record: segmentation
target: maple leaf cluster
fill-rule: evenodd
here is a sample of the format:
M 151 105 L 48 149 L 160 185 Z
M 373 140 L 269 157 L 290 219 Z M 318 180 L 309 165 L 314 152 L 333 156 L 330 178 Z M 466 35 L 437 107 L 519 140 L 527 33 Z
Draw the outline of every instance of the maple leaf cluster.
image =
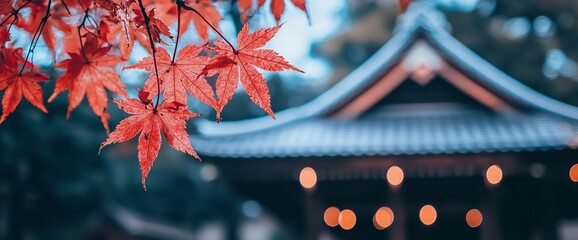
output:
M 223 109 L 232 98 L 240 81 L 253 102 L 274 118 L 268 87 L 259 69 L 270 71 L 292 70 L 302 72 L 274 51 L 261 48 L 273 38 L 282 25 L 259 29 L 251 33 L 246 23 L 238 35 L 236 47 L 221 34 L 218 25 L 222 17 L 213 1 L 208 0 L 0 0 L 0 91 L 3 91 L 1 123 L 16 109 L 23 97 L 35 107 L 47 113 L 41 82 L 48 82 L 49 78 L 32 61 L 36 46 L 41 38 L 55 62 L 54 67 L 64 71 L 56 80 L 53 93 L 46 101 L 50 102 L 66 92 L 68 100 L 67 119 L 73 110 L 86 98 L 91 109 L 100 119 L 105 130 L 109 133 L 108 94 L 112 93 L 123 98 L 112 100 L 116 105 L 130 116 L 120 122 L 100 147 L 130 140 L 140 133 L 138 140 L 138 157 L 141 167 L 143 184 L 160 150 L 162 134 L 172 148 L 198 158 L 190 142 L 186 128 L 186 120 L 199 116 L 187 107 L 188 97 L 192 96 L 216 110 L 218 120 Z M 126 88 L 119 76 L 120 66 L 123 70 L 142 69 L 151 73 L 138 92 L 138 98 L 129 98 Z M 191 23 L 204 44 L 183 46 L 177 55 L 179 38 L 185 34 Z M 248 13 L 264 6 L 266 0 L 237 0 L 243 21 L 247 20 Z M 144 47 L 151 55 L 130 66 L 124 66 L 136 43 Z M 23 49 L 14 46 L 16 36 L 14 28 L 29 34 L 29 47 Z M 270 0 L 271 10 L 278 23 L 285 8 L 284 0 Z M 295 6 L 306 12 L 305 0 L 291 0 Z M 209 31 L 216 33 L 221 39 L 209 43 Z M 217 77 L 215 89 L 207 82 L 207 77 Z M 173 55 L 169 53 L 167 42 L 174 42 Z
M 249 15 L 253 12 L 261 8 L 266 4 L 266 0 L 258 0 L 255 2 L 252 0 L 238 0 L 238 6 L 241 13 L 241 19 L 246 20 Z M 283 13 L 285 9 L 285 0 L 270 0 L 270 9 L 278 23 L 279 22 Z M 306 0 L 290 0 L 293 4 L 307 14 L 308 19 L 309 18 L 306 5 Z

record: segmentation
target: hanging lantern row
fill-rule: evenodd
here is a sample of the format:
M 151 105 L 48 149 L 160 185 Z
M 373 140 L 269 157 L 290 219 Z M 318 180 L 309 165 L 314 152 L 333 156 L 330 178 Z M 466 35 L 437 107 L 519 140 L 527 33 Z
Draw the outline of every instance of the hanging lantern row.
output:
M 314 188 L 317 182 L 317 176 L 316 171 L 310 167 L 306 167 L 301 170 L 299 177 L 300 184 L 306 189 L 310 189 Z M 398 166 L 393 166 L 388 169 L 386 174 L 386 178 L 389 184 L 395 187 L 400 186 L 403 182 L 405 176 L 403 169 Z M 487 182 L 492 185 L 496 185 L 500 183 L 503 178 L 503 171 L 499 165 L 492 165 L 486 170 L 485 177 Z M 578 182 L 578 164 L 574 164 L 569 171 L 569 177 L 572 182 Z
M 357 220 L 355 212 L 349 209 L 341 210 L 333 205 L 325 210 L 323 217 L 325 224 L 330 227 L 336 227 L 338 226 L 345 230 L 350 230 L 355 227 Z M 387 229 L 394 223 L 395 215 L 392 209 L 386 206 L 383 206 L 378 209 L 373 216 L 373 224 L 376 229 L 381 230 Z M 428 204 L 422 207 L 419 212 L 419 218 L 422 223 L 427 226 L 433 225 L 438 218 L 437 211 L 434 206 Z M 468 211 L 465 215 L 465 220 L 467 225 L 472 228 L 477 228 L 482 224 L 483 216 L 480 210 L 474 208 Z
M 357 221 L 355 212 L 349 209 L 341 210 L 333 205 L 325 210 L 323 218 L 326 225 L 330 227 L 335 227 L 339 226 L 345 230 L 350 230 L 354 228 Z M 377 210 L 373 217 L 373 224 L 376 229 L 383 230 L 389 227 L 393 224 L 395 217 L 393 210 L 387 206 L 383 206 Z M 307 189 L 311 189 L 315 187 L 317 182 L 317 175 L 314 169 L 310 167 L 305 167 L 300 171 L 299 179 L 301 186 Z M 424 205 L 419 212 L 419 218 L 422 223 L 427 226 L 434 224 L 437 219 L 437 212 L 434 206 L 430 205 Z M 389 184 L 395 187 L 400 186 L 404 179 L 404 170 L 398 166 L 392 166 L 387 170 L 386 178 Z M 497 185 L 503 180 L 503 172 L 500 166 L 496 165 L 491 165 L 486 171 L 485 177 L 487 182 L 492 185 Z M 467 225 L 472 228 L 477 228 L 482 224 L 483 216 L 480 210 L 474 208 L 468 211 L 465 216 L 465 220 Z M 572 182 L 578 182 L 578 164 L 574 164 L 569 171 L 569 177 Z

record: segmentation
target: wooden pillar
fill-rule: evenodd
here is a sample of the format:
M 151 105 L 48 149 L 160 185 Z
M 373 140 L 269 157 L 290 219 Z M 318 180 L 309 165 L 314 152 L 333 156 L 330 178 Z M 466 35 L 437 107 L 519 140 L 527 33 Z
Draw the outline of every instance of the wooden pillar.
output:
M 239 226 L 240 226 L 241 217 L 239 212 L 234 208 L 236 207 L 232 207 L 225 212 L 228 212 L 226 219 L 226 239 L 229 240 L 239 240 L 240 230 Z
M 235 216 L 236 217 L 232 217 L 228 218 L 226 232 L 227 230 L 227 240 L 238 240 L 239 238 L 239 230 L 240 232 L 239 225 L 239 218 Z
M 307 240 L 316 240 L 319 238 L 320 232 L 323 226 L 323 213 L 314 188 L 312 189 L 305 189 L 305 208 L 306 224 Z
M 490 189 L 484 197 L 483 196 L 482 202 L 481 211 L 483 215 L 483 222 L 480 227 L 482 240 L 502 240 L 501 234 L 500 223 L 499 210 L 497 206 L 498 202 L 498 194 L 497 189 Z M 495 188 L 494 186 L 490 186 L 490 188 Z
M 552 196 L 558 196 L 555 192 L 554 188 L 549 185 L 551 182 L 547 180 L 542 179 L 540 186 L 540 193 L 544 196 L 548 196 L 543 198 L 542 209 L 542 216 L 543 214 L 542 224 L 541 228 L 536 239 L 549 239 L 553 240 L 561 238 L 558 234 L 557 224 L 559 224 L 558 219 L 560 219 L 558 215 L 558 208 L 563 207 L 563 206 L 558 205 L 557 198 Z
M 392 225 L 390 231 L 390 239 L 395 240 L 406 240 L 406 212 L 405 205 L 403 201 L 403 198 L 401 194 L 401 186 L 391 186 L 390 184 L 391 194 L 389 201 L 391 208 L 394 213 L 394 221 Z

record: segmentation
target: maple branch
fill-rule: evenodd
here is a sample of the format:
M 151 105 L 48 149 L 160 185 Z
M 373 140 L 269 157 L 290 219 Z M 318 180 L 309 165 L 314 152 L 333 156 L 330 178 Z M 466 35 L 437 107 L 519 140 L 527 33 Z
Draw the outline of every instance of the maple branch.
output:
M 20 70 L 18 75 L 22 75 L 22 73 L 24 69 L 28 62 L 28 59 L 35 49 L 40 38 L 45 25 L 48 19 L 51 15 L 50 12 L 52 0 L 48 0 L 47 9 L 45 15 L 42 19 L 41 22 L 37 28 L 35 32 L 31 41 L 31 44 L 29 48 L 24 62 Z M 20 9 L 23 7 L 19 8 Z
M 81 48 L 81 54 L 86 63 L 89 63 L 89 61 L 85 54 L 84 43 L 83 43 L 80 31 L 84 27 L 86 20 L 87 19 L 89 15 L 88 14 L 89 10 L 88 8 L 84 10 L 85 14 L 81 23 L 77 28 L 77 32 Z
M 88 15 L 87 20 L 89 20 L 94 27 L 97 28 L 98 28 L 99 25 L 98 24 L 96 21 L 96 19 L 92 16 Z
M 18 15 L 19 11 L 28 5 L 32 0 L 27 0 L 24 4 L 17 9 L 13 10 L 10 15 L 5 18 L 0 24 L 0 26 L 4 25 L 7 21 L 9 19 L 12 17 L 14 17 L 13 23 L 14 22 L 18 19 Z
M 150 25 L 150 17 L 147 15 L 146 10 L 142 1 L 143 0 L 138 0 L 140 10 L 143 16 L 147 32 L 149 39 L 149 43 L 151 47 L 154 66 L 157 83 L 157 97 L 153 112 L 156 113 L 160 100 L 160 78 L 159 78 L 157 62 L 156 55 L 156 49 L 154 44 L 151 30 Z
M 100 27 L 99 26 L 96 22 L 95 18 L 92 16 L 87 13 L 89 12 L 85 12 L 86 15 L 85 16 L 89 23 L 96 28 Z M 83 25 L 82 23 L 82 28 L 89 34 L 93 35 L 95 38 L 99 38 L 99 35 L 96 34 L 91 31 L 87 28 L 85 22 Z M 106 42 L 107 44 L 111 44 L 107 41 Z M 90 23 L 91 22 L 93 23 Z
M 187 5 L 186 4 L 183 0 L 177 0 L 177 5 L 180 5 L 183 9 L 191 11 L 195 13 L 212 29 L 229 45 L 235 54 L 238 53 L 237 49 L 225 38 L 223 34 L 206 19 L 200 12 L 193 8 Z
M 11 22 L 8 27 L 7 30 L 8 33 L 10 32 L 12 27 L 14 24 L 18 19 L 16 16 Z M 2 42 L 7 41 L 8 38 L 10 37 L 9 34 L 7 34 L 5 37 L 5 39 L 1 39 Z M 4 47 L 5 46 L 1 45 L 0 48 Z
M 177 32 L 176 41 L 173 54 L 171 63 L 175 64 L 176 53 L 177 55 L 177 50 L 179 42 L 180 34 L 181 16 L 181 9 L 182 7 L 179 3 L 178 5 L 178 0 L 177 3 Z

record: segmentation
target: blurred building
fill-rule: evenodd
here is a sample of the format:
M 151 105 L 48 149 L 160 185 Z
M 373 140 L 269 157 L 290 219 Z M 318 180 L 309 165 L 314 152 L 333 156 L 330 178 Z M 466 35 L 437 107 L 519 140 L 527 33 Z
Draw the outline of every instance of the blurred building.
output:
M 240 194 L 258 201 L 277 216 L 285 228 L 297 233 L 292 239 L 548 239 L 575 239 L 578 231 L 578 209 L 575 203 L 578 198 L 578 165 L 574 165 L 577 156 L 575 134 L 578 129 L 578 109 L 540 94 L 499 70 L 466 47 L 449 33 L 450 27 L 444 15 L 423 1 L 410 5 L 406 13 L 399 18 L 393 37 L 360 67 L 311 102 L 279 112 L 275 121 L 267 117 L 220 123 L 198 121 L 199 134 L 192 137 L 195 147 L 208 163 L 216 164 L 222 172 L 222 177 Z

